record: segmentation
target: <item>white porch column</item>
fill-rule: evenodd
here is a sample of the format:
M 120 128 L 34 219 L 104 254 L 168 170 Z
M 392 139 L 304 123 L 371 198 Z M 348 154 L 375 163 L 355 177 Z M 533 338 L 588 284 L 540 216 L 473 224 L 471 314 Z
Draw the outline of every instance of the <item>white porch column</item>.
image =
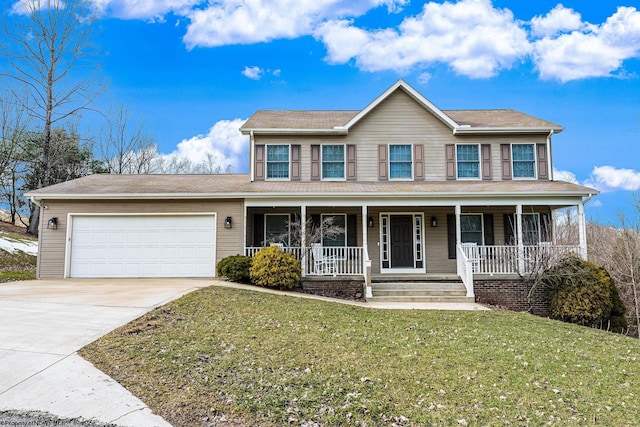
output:
M 362 226 L 363 265 L 362 265 L 364 276 L 364 292 L 365 298 L 372 298 L 371 277 L 371 261 L 369 257 L 368 250 L 368 206 L 363 205 L 361 209 L 362 221 L 361 220 Z
M 518 260 L 518 268 L 520 273 L 524 273 L 524 254 L 523 231 L 522 215 L 523 207 L 521 203 L 516 206 L 516 237 Z
M 461 205 L 455 205 L 456 228 L 456 246 L 461 245 Z
M 586 232 L 586 222 L 583 202 L 581 202 L 577 205 L 578 211 L 578 222 L 579 236 L 580 254 L 583 259 L 587 260 L 588 255 L 587 251 Z
M 307 223 L 307 206 L 303 204 L 300 207 L 300 217 L 301 225 L 300 223 L 301 239 L 301 263 L 302 277 L 306 276 L 307 270 L 307 253 L 306 249 L 307 245 L 307 237 L 306 233 L 307 233 L 306 227 Z
M 247 255 L 247 250 L 246 252 L 247 244 L 247 217 L 248 219 L 247 211 L 248 209 L 246 205 L 246 202 L 243 202 L 243 255 Z

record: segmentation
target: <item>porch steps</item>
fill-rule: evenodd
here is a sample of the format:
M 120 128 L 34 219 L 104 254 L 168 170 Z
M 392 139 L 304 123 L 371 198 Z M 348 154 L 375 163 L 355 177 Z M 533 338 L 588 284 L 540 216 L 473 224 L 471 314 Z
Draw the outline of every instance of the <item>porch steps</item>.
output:
M 462 282 L 458 281 L 444 280 L 440 281 L 428 281 L 372 282 L 372 297 L 369 301 L 388 302 L 441 302 L 460 303 L 475 302 L 473 297 L 466 297 L 466 289 Z

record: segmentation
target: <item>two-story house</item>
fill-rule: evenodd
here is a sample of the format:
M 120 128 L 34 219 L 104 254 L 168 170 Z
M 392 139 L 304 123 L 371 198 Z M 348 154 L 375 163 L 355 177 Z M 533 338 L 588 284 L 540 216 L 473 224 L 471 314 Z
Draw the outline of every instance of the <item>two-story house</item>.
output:
M 512 110 L 441 110 L 401 79 L 360 111 L 257 111 L 240 130 L 250 138 L 250 173 L 242 175 L 94 175 L 31 192 L 29 196 L 42 207 L 38 277 L 214 277 L 216 262 L 228 255 L 244 253 L 250 255 L 265 246 L 276 244 L 300 257 L 306 282 L 328 287 L 355 286 L 368 297 L 433 295 L 419 291 L 438 281 L 440 296 L 455 295 L 446 291 L 448 286 L 467 297 L 499 302 L 497 296 L 511 292 L 535 255 L 552 249 L 586 254 L 584 206 L 597 190 L 553 179 L 551 136 L 564 130 L 561 126 Z M 560 248 L 554 240 L 554 211 L 575 206 L 579 225 L 578 241 Z M 330 222 L 338 232 L 309 241 L 309 229 Z M 411 286 L 390 286 L 409 282 Z

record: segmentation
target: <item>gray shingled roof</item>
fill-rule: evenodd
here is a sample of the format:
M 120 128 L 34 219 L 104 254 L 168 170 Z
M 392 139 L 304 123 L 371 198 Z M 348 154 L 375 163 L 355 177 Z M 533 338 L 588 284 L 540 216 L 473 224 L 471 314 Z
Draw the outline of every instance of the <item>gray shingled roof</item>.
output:
M 248 129 L 332 129 L 337 126 L 343 126 L 356 115 L 360 112 L 358 111 L 320 111 L 304 110 L 300 111 L 292 110 L 259 110 L 254 113 L 242 127 Z
M 320 110 L 316 111 L 310 110 L 301 111 L 291 110 L 257 110 L 240 129 L 295 129 L 303 130 L 316 129 L 329 130 L 343 126 L 360 112 L 350 110 L 340 111 Z M 504 109 L 497 110 L 443 110 L 444 113 L 460 125 L 468 125 L 472 127 L 487 128 L 534 128 L 553 129 L 559 131 L 563 129 L 561 126 L 514 110 Z
M 431 181 L 385 182 L 380 181 L 364 182 L 328 182 L 318 181 L 310 182 L 272 181 L 250 182 L 248 175 L 120 175 L 96 174 L 30 192 L 27 196 L 33 196 L 37 199 L 87 197 L 140 198 L 164 195 L 168 197 L 209 197 L 213 198 L 236 197 L 253 197 L 287 195 L 297 195 L 302 199 L 306 197 L 348 196 L 353 199 L 359 197 L 374 198 L 378 196 L 423 196 L 427 198 L 451 194 L 467 195 L 498 194 L 557 195 L 561 193 L 579 195 L 597 194 L 596 190 L 575 184 L 559 181 L 447 181 L 435 182 Z
M 448 110 L 442 111 L 460 125 L 468 125 L 474 127 L 490 127 L 507 128 L 511 127 L 520 128 L 545 128 L 557 130 L 563 130 L 562 126 L 510 109 L 501 109 L 497 110 Z

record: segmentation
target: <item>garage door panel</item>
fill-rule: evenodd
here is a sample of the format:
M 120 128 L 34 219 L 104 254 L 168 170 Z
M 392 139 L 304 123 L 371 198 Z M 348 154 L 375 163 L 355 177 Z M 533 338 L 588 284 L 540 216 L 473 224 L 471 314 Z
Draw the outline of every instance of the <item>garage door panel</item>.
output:
M 215 262 L 215 215 L 176 216 L 127 216 L 74 216 L 72 220 L 72 236 L 70 248 L 70 277 L 213 277 Z

